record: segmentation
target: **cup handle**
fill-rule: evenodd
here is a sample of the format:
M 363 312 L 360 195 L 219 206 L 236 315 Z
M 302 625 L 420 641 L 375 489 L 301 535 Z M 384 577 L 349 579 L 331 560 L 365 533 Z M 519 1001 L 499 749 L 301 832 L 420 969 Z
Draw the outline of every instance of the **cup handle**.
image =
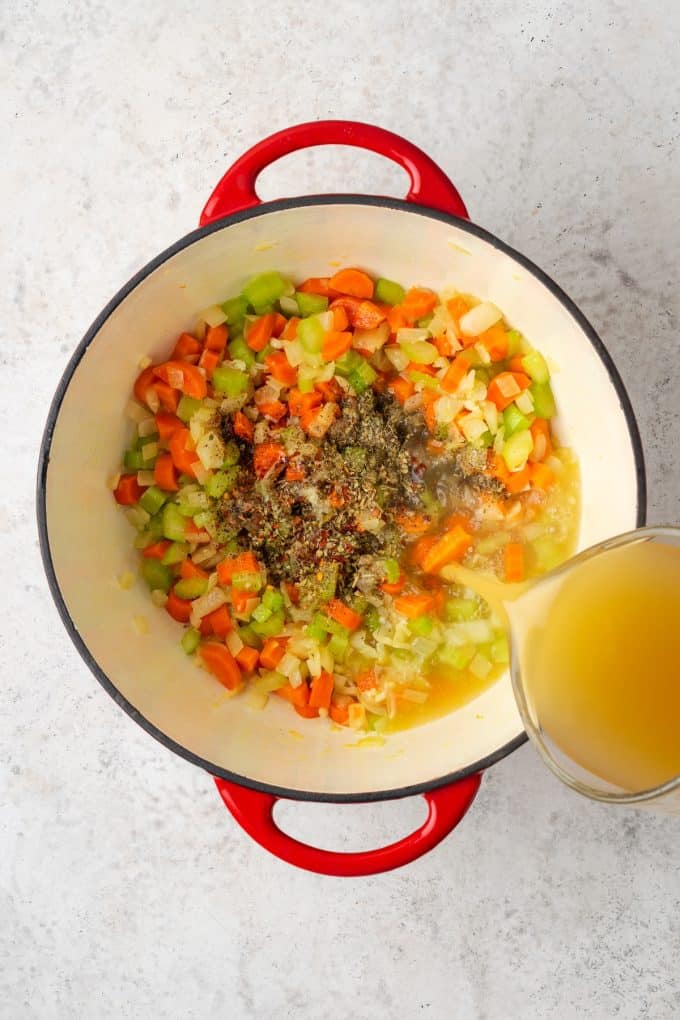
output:
M 285 155 L 304 148 L 327 144 L 344 145 L 367 149 L 391 159 L 407 171 L 411 185 L 405 200 L 468 219 L 467 210 L 456 188 L 436 163 L 419 148 L 399 135 L 378 127 L 361 122 L 337 120 L 325 120 L 300 124 L 273 134 L 262 140 L 242 155 L 222 177 L 204 207 L 200 220 L 201 227 L 238 211 L 261 204 L 255 188 L 257 178 L 264 168 Z
M 327 876 L 350 877 L 368 876 L 384 872 L 409 864 L 432 849 L 458 825 L 474 799 L 481 783 L 481 775 L 477 773 L 448 785 L 427 792 L 423 795 L 428 805 L 428 815 L 422 826 L 399 841 L 375 850 L 349 853 L 331 851 L 309 846 L 288 835 L 277 826 L 273 816 L 273 810 L 279 798 L 271 794 L 250 789 L 216 777 L 215 783 L 225 805 L 247 834 L 265 849 L 287 863 L 303 869 Z

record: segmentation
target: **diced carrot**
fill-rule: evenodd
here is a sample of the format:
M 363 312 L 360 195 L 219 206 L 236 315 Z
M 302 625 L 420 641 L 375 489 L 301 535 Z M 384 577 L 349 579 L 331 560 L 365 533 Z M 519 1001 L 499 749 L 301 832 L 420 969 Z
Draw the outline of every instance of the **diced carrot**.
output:
M 415 386 L 413 382 L 400 375 L 390 380 L 387 384 L 387 388 L 392 392 L 400 403 L 404 404 L 407 399 L 415 393 Z
M 173 588 L 171 587 L 164 607 L 171 617 L 177 621 L 184 623 L 189 622 L 191 614 L 191 601 L 182 599 L 177 596 Z
M 349 296 L 342 296 L 334 300 L 329 307 L 334 314 L 336 308 L 344 308 L 351 326 L 366 329 L 371 329 L 375 328 L 385 321 L 386 315 L 376 304 L 368 300 Z
M 250 673 L 254 672 L 258 665 L 259 655 L 257 649 L 244 645 L 242 649 L 237 653 L 236 658 L 237 663 L 245 672 Z
M 432 523 L 430 517 L 422 513 L 409 511 L 397 515 L 396 518 L 397 523 L 404 532 L 410 535 L 421 535 L 429 529 Z
M 509 493 L 516 494 L 524 490 L 529 486 L 531 479 L 531 474 L 529 465 L 516 472 L 510 472 L 503 458 L 499 455 L 494 455 L 492 461 L 492 474 L 502 482 Z
M 394 599 L 394 608 L 403 615 L 411 619 L 414 619 L 426 613 L 433 608 L 434 600 L 430 594 L 412 594 L 410 595 L 403 595 Z
M 319 717 L 319 708 L 313 708 L 308 705 L 294 705 L 294 709 L 297 714 L 304 718 L 310 719 Z
M 273 378 L 287 386 L 293 386 L 297 380 L 297 369 L 291 365 L 283 351 L 274 351 L 266 357 L 265 362 Z
M 280 339 L 290 340 L 295 339 L 297 335 L 297 331 L 300 318 L 296 316 L 292 316 L 287 322 L 280 335 Z
M 200 368 L 204 369 L 208 378 L 211 378 L 214 371 L 221 359 L 221 354 L 214 350 L 210 350 L 206 348 L 201 355 L 198 364 Z
M 274 321 L 272 331 L 272 336 L 278 339 L 286 326 L 288 321 L 285 316 L 278 312 L 274 313 Z
M 333 361 L 340 357 L 350 349 L 352 345 L 352 332 L 342 332 L 333 330 L 326 333 L 323 339 L 321 352 L 324 360 L 328 362 Z
M 260 663 L 264 669 L 275 670 L 285 652 L 285 642 L 272 638 L 268 638 L 265 642 L 259 656 Z
M 434 378 L 437 374 L 437 370 L 431 365 L 421 364 L 414 362 L 409 362 L 404 370 L 407 372 L 418 372 Z
M 226 646 L 220 643 L 208 642 L 199 647 L 199 654 L 207 670 L 223 685 L 232 691 L 241 684 L 241 672 L 232 654 Z
M 362 620 L 362 616 L 338 599 L 333 599 L 326 604 L 325 613 L 344 627 L 351 631 L 355 631 L 361 624 Z
M 460 296 L 456 296 L 446 302 L 446 306 L 450 314 L 455 321 L 457 327 L 459 319 L 472 308 L 468 300 Z
M 233 624 L 227 606 L 224 604 L 217 609 L 203 617 L 202 622 L 207 622 L 210 628 L 211 633 L 218 637 L 223 639 L 233 628 Z
M 177 429 L 184 428 L 184 424 L 176 415 L 168 413 L 164 411 L 160 411 L 155 416 L 155 420 L 160 439 L 164 441 L 168 439 Z
M 197 367 L 184 361 L 171 361 L 154 367 L 154 374 L 172 388 L 181 390 L 185 395 L 201 400 L 206 396 L 207 390 L 206 380 Z M 173 385 L 176 377 L 177 383 Z
M 289 582 L 283 582 L 284 585 L 288 594 L 288 596 L 293 605 L 298 606 L 300 602 L 300 594 L 298 586 L 293 583 Z
M 397 595 L 402 592 L 406 584 L 406 576 L 402 573 L 396 582 L 387 582 L 389 581 L 382 582 L 379 586 L 380 590 L 389 595 Z
M 172 543 L 167 540 L 161 540 L 146 547 L 142 552 L 143 557 L 153 559 L 162 559 L 165 554 Z
M 525 574 L 524 559 L 524 548 L 521 543 L 511 542 L 505 546 L 504 555 L 504 569 L 506 582 L 511 583 L 521 582 L 524 578 Z
M 426 556 L 437 541 L 436 535 L 424 535 L 409 547 L 409 559 L 415 566 L 422 567 Z
M 451 343 L 445 334 L 442 334 L 433 338 L 432 342 L 435 346 L 440 356 L 445 357 L 452 357 L 455 352 Z
M 194 466 L 199 460 L 195 452 L 195 445 L 188 429 L 184 427 L 175 431 L 170 438 L 168 444 L 170 455 L 175 466 L 179 472 L 194 477 Z
M 214 327 L 208 326 L 206 332 L 204 344 L 205 350 L 215 351 L 221 355 L 223 353 L 227 343 L 229 334 L 226 324 L 221 324 Z
M 329 707 L 329 716 L 335 724 L 344 726 L 348 725 L 349 717 L 348 707 L 332 704 Z
M 543 491 L 547 491 L 554 483 L 556 478 L 555 474 L 550 467 L 545 464 L 536 462 L 532 464 L 530 468 L 530 478 L 532 486 Z
M 337 294 L 330 285 L 330 277 L 323 278 L 309 278 L 302 282 L 297 288 L 298 292 L 316 294 L 322 296 L 330 297 Z
M 233 428 L 236 435 L 245 440 L 252 442 L 254 431 L 253 425 L 249 418 L 240 410 L 233 415 Z
M 519 354 L 509 360 L 509 371 L 514 372 L 525 373 L 523 362 L 524 355 Z
M 499 322 L 477 336 L 476 342 L 484 347 L 487 351 L 492 362 L 500 361 L 507 357 L 509 344 L 507 331 Z
M 284 469 L 286 458 L 286 453 L 285 448 L 282 444 L 274 442 L 265 442 L 255 446 L 253 454 L 253 465 L 255 473 L 258 478 L 262 478 L 274 469 L 278 469 L 277 473 Z
M 291 389 L 288 395 L 288 402 L 290 414 L 297 417 L 301 417 L 305 412 L 313 408 L 318 408 L 322 402 L 322 397 L 320 393 L 314 390 L 307 393 L 303 393 L 297 389 Z
M 240 589 L 232 589 L 231 594 L 231 601 L 232 607 L 235 613 L 244 613 L 246 609 L 248 602 L 253 599 L 253 593 L 249 591 Z
M 490 381 L 487 391 L 487 399 L 493 402 L 500 411 L 506 409 L 523 391 L 529 387 L 531 380 L 524 373 L 501 372 Z
M 373 298 L 374 284 L 370 276 L 363 271 L 353 268 L 347 268 L 336 273 L 329 279 L 329 288 L 337 291 L 344 295 L 348 295 L 359 298 Z
M 148 390 L 153 388 L 156 378 L 154 371 L 154 366 L 149 366 L 140 373 L 133 386 L 133 392 L 135 397 L 140 403 L 147 404 L 147 394 Z
M 437 433 L 439 427 L 436 416 L 435 405 L 439 397 L 438 393 L 430 388 L 422 392 L 422 400 L 423 414 L 428 431 L 433 435 Z
M 121 476 L 113 494 L 117 502 L 121 505 L 127 506 L 135 504 L 143 494 L 145 490 L 138 483 L 136 474 L 126 474 Z
M 422 564 L 424 571 L 430 573 L 436 573 L 445 565 L 462 560 L 472 543 L 472 539 L 468 532 L 459 525 L 456 525 L 439 538 L 425 555 Z
M 346 330 L 349 324 L 349 319 L 345 308 L 341 305 L 340 305 L 333 308 L 332 312 L 333 316 L 333 330 L 341 332 Z
M 177 409 L 179 401 L 179 391 L 158 378 L 152 387 L 155 392 L 159 400 L 162 409 L 167 412 L 174 415 Z M 195 366 L 188 365 L 189 369 Z
M 452 393 L 456 392 L 461 382 L 471 368 L 471 363 L 469 358 L 463 353 L 456 356 L 449 366 L 441 382 L 441 388 L 447 392 Z
M 203 529 L 199 528 L 191 518 L 187 518 L 185 528 L 185 537 L 188 542 L 203 543 L 210 541 L 210 536 L 208 532 Z
M 342 395 L 343 391 L 335 378 L 331 378 L 330 380 L 315 383 L 315 389 L 322 394 L 325 400 L 337 402 Z
M 430 438 L 426 442 L 426 448 L 432 456 L 440 456 L 446 448 L 444 442 Z
M 208 579 L 209 575 L 208 571 L 207 571 L 196 564 L 188 558 L 186 558 L 180 563 L 179 568 L 180 577 L 183 579 L 190 579 L 197 578 Z
M 308 706 L 309 696 L 309 689 L 307 684 L 304 682 L 295 687 L 287 684 L 277 689 L 275 693 L 291 703 L 295 706 L 304 707 Z
M 329 708 L 334 688 L 334 678 L 332 673 L 322 671 L 319 676 L 312 679 L 308 704 L 310 708 Z
M 390 308 L 386 314 L 386 318 L 392 335 L 396 334 L 399 329 L 407 327 L 410 324 L 399 304 Z
M 276 400 L 259 404 L 258 409 L 262 415 L 275 422 L 280 421 L 288 412 L 286 405 L 280 401 Z
M 304 469 L 302 465 L 298 463 L 289 463 L 286 469 L 285 476 L 286 481 L 291 482 L 302 481 L 306 477 Z
M 533 462 L 543 461 L 552 453 L 552 442 L 549 421 L 537 418 L 531 424 L 530 429 L 534 442 L 534 446 L 529 459 Z
M 378 687 L 379 681 L 375 670 L 367 669 L 359 672 L 354 676 L 354 681 L 359 690 L 363 691 L 372 690 Z
M 429 314 L 434 308 L 438 301 L 437 295 L 432 291 L 425 288 L 413 287 L 407 291 L 404 298 L 399 307 L 402 313 L 409 323 L 413 323 L 417 320 Z
M 256 557 L 252 551 L 249 551 L 235 555 L 227 557 L 217 564 L 217 572 L 220 584 L 226 585 L 231 583 L 234 574 L 239 573 L 256 573 L 260 572 L 260 565 Z
M 179 488 L 176 475 L 175 467 L 171 453 L 161 453 L 157 458 L 155 462 L 153 471 L 155 484 L 161 489 L 165 491 L 178 491 Z
M 251 323 L 246 332 L 245 337 L 248 347 L 257 352 L 262 351 L 267 345 L 272 336 L 276 323 L 276 318 L 275 313 L 266 313 Z
M 179 359 L 197 356 L 201 353 L 203 346 L 201 342 L 188 332 L 184 332 L 179 336 L 171 355 L 173 359 Z

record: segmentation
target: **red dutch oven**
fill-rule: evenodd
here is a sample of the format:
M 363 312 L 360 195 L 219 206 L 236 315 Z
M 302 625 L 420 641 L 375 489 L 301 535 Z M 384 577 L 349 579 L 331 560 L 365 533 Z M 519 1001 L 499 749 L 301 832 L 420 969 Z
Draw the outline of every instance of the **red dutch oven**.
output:
M 141 584 L 123 592 L 116 577 L 136 567 L 129 526 L 116 507 L 104 479 L 115 471 L 126 438 L 125 405 L 142 355 L 162 361 L 178 332 L 193 327 L 196 312 L 239 291 L 246 277 L 273 267 L 296 278 L 328 275 L 337 264 L 360 266 L 377 275 L 440 289 L 449 285 L 497 303 L 513 326 L 527 335 L 554 363 L 559 438 L 575 450 L 580 460 L 582 493 L 581 548 L 645 523 L 645 481 L 641 447 L 630 403 L 611 359 L 589 323 L 557 285 L 527 259 L 469 220 L 463 201 L 448 177 L 420 149 L 393 133 L 362 123 L 328 121 L 300 125 L 270 136 L 243 155 L 219 182 L 201 214 L 200 226 L 154 259 L 120 290 L 89 329 L 67 367 L 50 409 L 40 457 L 37 503 L 42 554 L 50 587 L 64 624 L 83 659 L 117 704 L 161 743 L 213 775 L 222 799 L 236 820 L 261 845 L 290 864 L 328 875 L 367 875 L 404 865 L 431 849 L 459 823 L 477 794 L 483 772 L 526 740 L 507 675 L 467 705 L 436 721 L 389 737 L 382 746 L 357 746 L 358 735 L 332 729 L 323 720 L 300 722 L 279 699 L 271 699 L 264 711 L 253 711 L 245 698 L 229 698 L 209 674 L 196 669 L 178 647 L 176 624 L 166 615 L 153 609 Z M 421 794 L 427 799 L 428 818 L 416 832 L 389 846 L 363 853 L 335 853 L 302 844 L 277 828 L 272 811 L 278 798 L 339 802 L 365 802 Z M 323 195 L 261 203 L 254 188 L 259 173 L 272 162 L 296 150 L 327 143 L 367 148 L 396 162 L 408 172 L 411 184 L 406 200 L 360 195 Z M 137 616 L 147 620 L 147 633 L 132 624 Z M 592 440 L 597 412 L 597 444 Z

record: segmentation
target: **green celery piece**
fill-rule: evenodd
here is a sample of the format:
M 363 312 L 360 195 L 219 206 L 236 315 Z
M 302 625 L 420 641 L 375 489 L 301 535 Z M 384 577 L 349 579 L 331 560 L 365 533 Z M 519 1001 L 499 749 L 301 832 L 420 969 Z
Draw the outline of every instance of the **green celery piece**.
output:
M 380 622 L 378 609 L 370 604 L 364 615 L 363 624 L 364 628 L 371 633 L 378 629 Z
M 344 635 L 332 634 L 327 647 L 335 661 L 343 662 L 347 654 L 349 647 L 349 639 L 348 635 Z
M 123 458 L 124 466 L 128 471 L 136 471 L 148 469 L 153 462 L 154 461 L 144 461 L 140 450 L 134 449 L 126 451 Z
M 273 613 L 283 608 L 284 602 L 284 598 L 280 591 L 272 589 L 266 589 L 262 596 L 262 604 Z
M 556 406 L 551 386 L 549 382 L 543 383 L 533 382 L 530 387 L 529 391 L 532 395 L 534 402 L 534 410 L 537 417 L 547 419 L 552 418 L 556 412 Z
M 166 502 L 168 497 L 166 493 L 156 486 L 152 484 L 142 495 L 139 500 L 140 505 L 151 515 L 156 514 Z
M 305 636 L 310 638 L 316 642 L 321 643 L 325 640 L 327 632 L 326 632 L 325 628 L 318 623 L 312 622 L 305 628 Z
M 437 517 L 442 513 L 443 509 L 442 505 L 428 488 L 424 488 L 421 494 L 421 502 L 430 515 Z
M 398 561 L 393 558 L 386 558 L 383 562 L 385 573 L 385 578 L 387 582 L 392 584 L 398 581 L 401 575 L 401 569 Z
M 249 625 L 240 625 L 238 628 L 238 635 L 246 646 L 259 649 L 262 645 L 262 641 Z
M 434 345 L 424 340 L 420 341 L 405 341 L 398 343 L 401 350 L 408 356 L 410 361 L 416 364 L 432 364 L 439 356 L 437 349 Z
M 222 469 L 235 465 L 239 463 L 240 453 L 237 443 L 232 439 L 225 444 L 224 453 L 224 459 Z
M 227 318 L 227 322 L 230 326 L 234 326 L 243 322 L 248 308 L 248 300 L 242 296 L 238 296 L 227 300 L 221 306 L 223 311 Z
M 374 293 L 374 300 L 380 303 L 387 304 L 393 306 L 400 304 L 404 300 L 405 294 L 405 290 L 400 284 L 385 278 L 380 278 L 376 281 Z
M 440 382 L 439 378 L 430 376 L 424 373 L 412 369 L 407 371 L 407 376 L 413 383 L 422 383 L 426 388 L 437 389 L 440 387 Z
M 322 325 L 318 318 L 313 316 L 306 319 L 302 319 L 298 325 L 297 334 L 297 338 L 305 351 L 312 353 L 317 353 L 321 351 L 324 334 L 324 330 Z
M 200 642 L 200 632 L 193 627 L 189 627 L 184 633 L 180 643 L 182 648 L 188 656 L 192 654 L 196 651 Z
M 377 374 L 370 364 L 366 360 L 362 359 L 362 363 L 350 372 L 347 377 L 348 381 L 356 393 L 360 394 L 370 387 L 377 378 Z
M 311 623 L 329 634 L 349 635 L 349 631 L 339 623 L 323 613 L 316 613 Z
M 184 542 L 186 535 L 186 523 L 185 519 L 180 512 L 176 504 L 170 503 L 166 503 L 162 512 L 162 532 L 164 537 L 174 542 Z
M 249 383 L 249 377 L 248 373 L 226 365 L 219 365 L 214 370 L 212 378 L 213 386 L 218 392 L 226 394 L 229 397 L 236 397 L 243 393 L 247 390 Z
M 446 600 L 444 608 L 446 619 L 452 622 L 461 622 L 473 620 L 479 615 L 479 604 L 475 599 L 459 597 L 451 598 Z
M 258 623 L 263 623 L 268 620 L 273 614 L 271 609 L 270 609 L 261 602 L 253 611 L 251 615 L 252 619 Z
M 191 600 L 199 597 L 207 592 L 208 582 L 207 578 L 197 577 L 179 579 L 176 583 L 174 590 L 179 598 Z
M 206 481 L 205 490 L 208 496 L 215 499 L 219 499 L 228 491 L 234 488 L 237 482 L 240 469 L 235 465 L 216 472 Z
M 293 288 L 289 281 L 283 278 L 278 271 L 268 271 L 252 277 L 243 287 L 242 295 L 253 308 L 257 314 L 265 314 L 275 302 L 283 295 L 293 293 Z
M 232 584 L 233 588 L 240 590 L 256 593 L 262 588 L 263 582 L 261 574 L 257 572 L 247 571 L 235 572 L 232 578 Z
M 202 401 L 183 394 L 179 402 L 177 410 L 177 415 L 184 423 L 188 423 L 193 415 L 202 407 Z
M 489 654 L 492 661 L 499 664 L 507 664 L 510 660 L 508 639 L 505 634 L 500 633 L 491 644 L 489 650 Z
M 301 317 L 307 317 L 327 310 L 329 301 L 327 297 L 315 294 L 300 292 L 296 292 L 295 297 Z
M 189 547 L 186 543 L 180 542 L 173 542 L 166 551 L 160 562 L 168 566 L 177 564 L 186 558 L 189 551 Z
M 424 637 L 429 637 L 434 628 L 434 618 L 426 614 L 424 614 L 419 617 L 409 620 L 408 625 L 409 629 L 417 636 Z
M 275 671 L 268 671 L 253 680 L 251 684 L 252 688 L 259 693 L 263 693 L 267 694 L 287 685 L 288 681 L 286 676 Z
M 529 419 L 520 411 L 513 402 L 503 412 L 504 437 L 508 438 L 518 432 L 528 429 L 530 425 Z
M 233 338 L 228 345 L 228 349 L 231 360 L 238 360 L 243 361 L 248 369 L 252 367 L 255 363 L 255 354 L 248 346 L 242 336 Z
M 256 363 L 263 364 L 266 360 L 273 352 L 273 348 L 269 342 L 262 351 L 256 352 L 255 359 Z
M 358 369 L 364 360 L 355 350 L 350 349 L 340 358 L 335 361 L 336 372 L 344 377 L 348 377 L 352 371 Z
M 536 350 L 532 350 L 522 358 L 522 365 L 527 375 L 529 375 L 534 382 L 542 385 L 549 382 L 550 374 L 548 366 L 542 354 Z
M 254 619 L 251 623 L 251 627 L 255 634 L 261 637 L 272 637 L 278 635 L 284 627 L 285 621 L 284 613 L 280 611 L 272 614 L 269 618 L 261 622 Z
M 358 592 L 354 592 L 346 599 L 351 608 L 356 612 L 363 616 L 369 607 L 370 604 L 366 598 Z
M 523 337 L 522 334 L 515 330 L 511 330 L 507 332 L 508 352 L 508 357 L 511 358 L 517 355 L 521 351 Z
M 533 438 L 530 431 L 525 430 L 516 433 L 506 440 L 501 451 L 501 455 L 510 471 L 518 471 L 523 469 L 533 448 Z
M 467 667 L 474 657 L 477 650 L 474 645 L 468 645 L 458 646 L 446 645 L 438 651 L 438 658 L 441 663 L 448 665 L 457 670 L 463 670 Z
M 315 592 L 317 604 L 322 604 L 328 601 L 335 596 L 338 577 L 338 564 L 335 562 L 328 562 L 319 568 L 319 572 L 323 575 L 317 583 L 317 587 Z
M 155 590 L 159 589 L 167 593 L 172 585 L 173 579 L 173 574 L 169 567 L 166 566 L 156 559 L 143 559 L 140 566 L 140 573 L 150 589 Z

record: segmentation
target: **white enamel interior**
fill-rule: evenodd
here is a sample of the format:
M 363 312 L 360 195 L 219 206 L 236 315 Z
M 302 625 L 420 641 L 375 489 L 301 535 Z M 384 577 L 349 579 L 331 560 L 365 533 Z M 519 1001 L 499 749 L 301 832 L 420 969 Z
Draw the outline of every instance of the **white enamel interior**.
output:
M 635 527 L 637 490 L 634 456 L 624 414 L 608 374 L 582 328 L 549 289 L 519 262 L 464 229 L 410 210 L 357 203 L 302 206 L 269 212 L 217 230 L 176 253 L 140 282 L 103 324 L 71 377 L 55 426 L 47 477 L 48 538 L 56 576 L 68 611 L 89 652 L 125 699 L 161 732 L 214 767 L 278 787 L 329 794 L 357 794 L 385 791 L 426 782 L 466 768 L 497 752 L 523 731 L 507 676 L 472 703 L 442 719 L 392 737 L 381 747 L 359 747 L 350 732 L 332 732 L 323 721 L 307 723 L 276 698 L 261 712 L 248 708 L 244 698 L 228 699 L 217 682 L 194 666 L 179 648 L 179 626 L 152 605 L 141 581 L 130 591 L 121 591 L 116 577 L 135 566 L 131 529 L 116 507 L 104 480 L 115 470 L 129 430 L 122 413 L 142 355 L 163 358 L 179 331 L 192 328 L 196 311 L 238 292 L 246 276 L 273 267 L 298 278 L 328 274 L 336 264 L 356 264 L 385 277 L 439 288 L 451 285 L 497 303 L 509 320 L 560 367 L 554 378 L 561 439 L 576 450 L 581 464 L 583 511 L 579 548 Z M 132 624 L 135 614 L 148 620 L 149 632 L 142 636 Z

